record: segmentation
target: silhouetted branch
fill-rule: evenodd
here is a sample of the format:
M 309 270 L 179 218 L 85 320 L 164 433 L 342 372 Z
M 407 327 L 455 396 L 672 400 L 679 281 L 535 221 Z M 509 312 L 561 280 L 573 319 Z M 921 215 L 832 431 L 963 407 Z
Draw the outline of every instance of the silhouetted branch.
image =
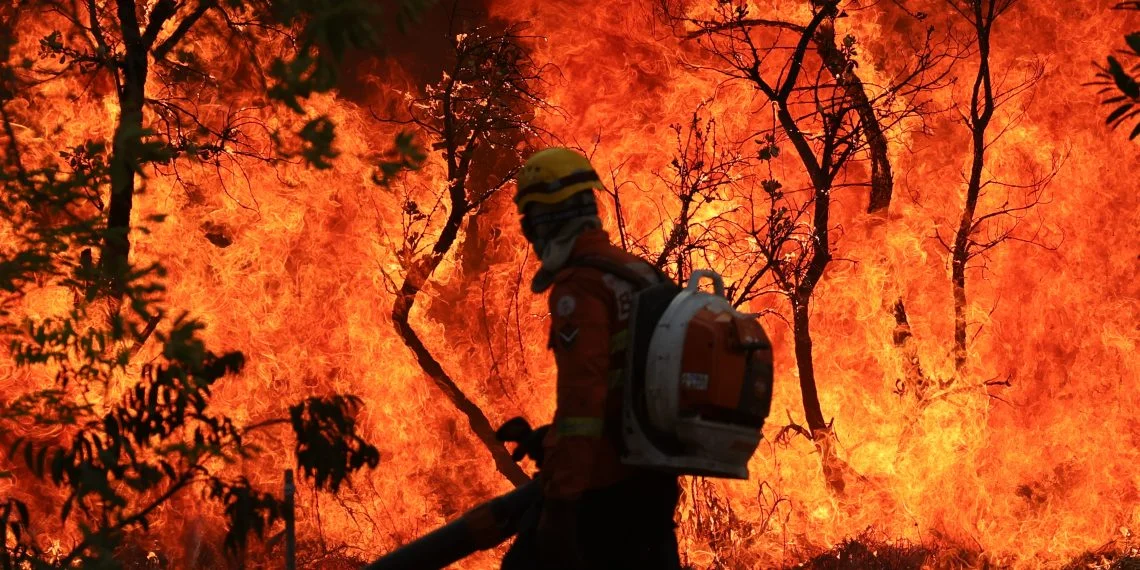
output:
M 217 5 L 217 0 L 200 0 L 197 6 L 191 13 L 181 20 L 173 32 L 160 44 L 152 51 L 155 60 L 165 60 L 169 52 L 182 41 L 185 36 L 190 30 L 209 10 Z
M 500 472 L 517 486 L 530 480 L 498 440 L 483 411 L 465 395 L 424 343 L 410 324 L 410 313 L 418 295 L 454 244 L 466 217 L 510 181 L 523 161 L 515 143 L 536 132 L 531 125 L 534 109 L 545 104 L 536 90 L 541 80 L 541 68 L 532 61 L 515 26 L 502 31 L 479 29 L 455 37 L 455 61 L 441 81 L 425 87 L 423 96 L 409 96 L 406 112 L 410 121 L 435 139 L 432 148 L 441 151 L 446 168 L 446 186 L 433 194 L 437 204 L 447 203 L 447 214 L 429 251 L 420 256 L 414 254 L 434 220 L 431 213 L 422 213 L 414 200 L 406 200 L 405 213 L 413 217 L 405 226 L 403 241 L 406 254 L 401 257 L 406 273 L 393 307 L 393 321 L 400 336 L 413 352 L 420 366 L 458 410 L 466 415 L 471 428 L 491 453 Z M 492 160 L 499 151 L 509 157 L 509 162 L 489 185 L 479 187 L 471 178 L 477 164 Z
M 1043 190 L 1057 173 L 1063 160 L 1054 163 L 1052 171 L 1027 186 L 1029 190 L 1022 202 L 1012 204 L 1008 197 L 1001 206 L 988 211 L 979 211 L 983 190 L 994 182 L 983 180 L 987 148 L 1005 135 L 1020 116 L 1013 116 L 996 135 L 989 131 L 997 110 L 1016 97 L 1031 91 L 1043 76 L 1043 66 L 1039 62 L 1028 71 L 1022 81 L 1005 90 L 995 87 L 990 58 L 992 30 L 997 19 L 1011 8 L 1017 0 L 947 0 L 947 4 L 972 26 L 977 48 L 978 71 L 975 76 L 967 109 L 959 112 L 971 133 L 971 165 L 966 184 L 966 195 L 954 238 L 950 243 L 936 232 L 937 239 L 950 253 L 955 318 L 954 339 L 954 356 L 956 368 L 960 370 L 965 366 L 967 353 L 967 319 L 966 270 L 971 259 L 1014 237 L 1024 213 L 1043 202 Z M 1012 223 L 986 238 L 979 238 L 977 233 L 999 219 L 1009 219 Z

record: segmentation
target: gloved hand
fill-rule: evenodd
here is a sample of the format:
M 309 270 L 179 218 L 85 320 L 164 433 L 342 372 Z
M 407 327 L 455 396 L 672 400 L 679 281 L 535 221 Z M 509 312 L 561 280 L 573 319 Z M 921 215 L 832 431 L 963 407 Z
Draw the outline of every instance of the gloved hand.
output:
M 536 538 L 540 567 L 549 570 L 586 570 L 587 568 L 578 540 L 578 530 L 577 503 L 573 501 L 546 498 L 544 502 L 538 525 Z
M 544 457 L 543 441 L 551 426 L 550 424 L 533 429 L 523 417 L 516 417 L 509 420 L 496 431 L 496 438 L 503 443 L 513 442 L 518 444 L 512 454 L 512 459 L 517 462 L 521 461 L 525 457 L 529 457 L 534 461 L 536 466 L 541 469 Z

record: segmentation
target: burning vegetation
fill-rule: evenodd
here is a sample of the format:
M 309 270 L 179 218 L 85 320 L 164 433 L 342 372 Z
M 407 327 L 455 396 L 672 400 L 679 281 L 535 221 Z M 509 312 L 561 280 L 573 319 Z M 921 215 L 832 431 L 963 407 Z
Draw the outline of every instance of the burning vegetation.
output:
M 12 0 L 0 5 L 0 401 L 0 569 L 116 565 L 133 568 L 276 567 L 289 551 L 299 568 L 354 568 L 529 480 L 533 465 L 514 461 L 494 430 L 515 415 L 541 426 L 552 416 L 554 371 L 546 346 L 547 302 L 527 289 L 537 263 L 522 238 L 508 188 L 528 152 L 551 144 L 581 149 L 603 174 L 602 217 L 613 238 L 681 281 L 703 267 L 725 275 L 728 298 L 740 310 L 761 314 L 775 348 L 776 400 L 747 482 L 686 477 L 677 518 L 683 561 L 692 568 L 1126 568 L 1140 566 L 1140 355 L 1140 146 L 1140 3 L 1054 0 L 655 0 L 651 2 L 292 0 Z M 465 559 L 459 568 L 497 568 L 502 547 Z

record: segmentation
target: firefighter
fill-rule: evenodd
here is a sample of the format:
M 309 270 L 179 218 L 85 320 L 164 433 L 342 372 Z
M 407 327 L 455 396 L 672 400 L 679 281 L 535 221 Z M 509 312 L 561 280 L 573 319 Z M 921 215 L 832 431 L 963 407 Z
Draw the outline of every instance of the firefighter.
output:
M 650 281 L 665 278 L 647 262 L 611 244 L 598 216 L 595 191 L 605 189 L 587 157 L 566 148 L 550 148 L 534 154 L 521 169 L 515 199 L 524 235 L 542 262 L 530 286 L 535 294 L 549 292 L 550 327 L 548 348 L 553 351 L 557 368 L 556 409 L 553 424 L 543 443 L 545 458 L 539 475 L 543 499 L 533 527 L 522 530 L 503 562 L 503 570 L 546 569 L 680 570 L 673 514 L 680 494 L 676 475 L 636 469 L 622 464 L 620 431 L 621 393 L 620 385 L 634 284 L 594 267 L 575 266 L 574 259 L 587 255 L 637 271 Z

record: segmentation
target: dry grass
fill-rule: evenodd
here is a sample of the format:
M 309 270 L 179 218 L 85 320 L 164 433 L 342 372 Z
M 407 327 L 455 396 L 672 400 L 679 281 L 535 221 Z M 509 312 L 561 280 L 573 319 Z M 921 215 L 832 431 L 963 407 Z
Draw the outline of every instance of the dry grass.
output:
M 870 532 L 866 532 L 857 537 L 849 539 L 833 549 L 815 556 L 805 562 L 788 567 L 784 570 L 964 570 L 968 569 L 1001 570 L 1008 566 L 992 561 L 984 554 L 942 545 L 916 545 L 904 542 L 892 542 L 884 541 Z M 1130 543 L 1111 542 L 1096 550 L 1084 553 L 1064 566 L 1062 570 L 1140 570 L 1140 546 Z
M 1098 549 L 1087 552 L 1065 566 L 1063 570 L 1140 570 L 1140 542 L 1130 536 L 1126 541 L 1112 541 Z
M 926 567 L 928 561 L 935 557 L 935 552 L 927 547 L 903 541 L 887 542 L 873 535 L 869 530 L 859 536 L 846 540 L 831 550 L 818 555 L 805 562 L 789 567 L 791 569 L 828 570 L 918 570 Z
M 788 566 L 781 570 L 1001 570 L 1008 566 L 993 561 L 983 554 L 944 544 L 936 545 L 887 540 L 871 529 L 843 542 L 830 550 L 816 554 L 803 562 Z M 1140 541 L 1112 541 L 1100 548 L 1084 553 L 1063 566 L 1062 570 L 1140 570 Z M 326 549 L 307 540 L 297 544 L 297 569 L 302 570 L 358 570 L 371 560 L 361 560 L 346 548 Z M 126 546 L 117 553 L 118 560 L 129 570 L 173 570 L 177 564 L 136 545 Z M 262 570 L 279 569 L 283 563 L 283 548 L 279 541 L 271 541 L 271 545 L 263 545 L 246 560 L 245 570 Z M 755 559 L 737 551 L 734 556 L 725 551 L 713 564 L 712 568 L 692 568 L 686 570 L 750 570 Z M 237 568 L 233 560 L 225 560 L 219 548 L 212 567 Z

